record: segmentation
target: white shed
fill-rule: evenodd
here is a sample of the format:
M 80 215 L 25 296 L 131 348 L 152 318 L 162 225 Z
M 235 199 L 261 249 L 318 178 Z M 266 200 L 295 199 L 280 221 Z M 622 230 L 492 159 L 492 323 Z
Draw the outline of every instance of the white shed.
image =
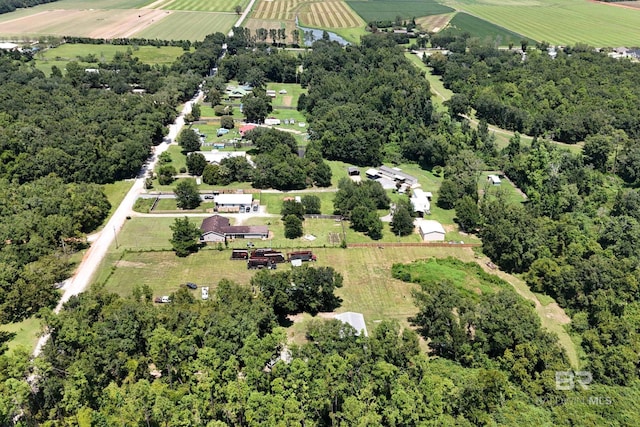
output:
M 488 181 L 493 185 L 500 185 L 501 183 L 501 179 L 496 175 L 488 175 Z
M 354 312 L 347 312 L 335 315 L 334 318 L 346 323 L 350 324 L 356 331 L 356 335 L 361 335 L 368 336 L 368 334 L 363 314 Z
M 445 231 L 443 226 L 438 221 L 432 220 L 421 220 L 418 224 L 419 233 L 424 241 L 445 241 Z

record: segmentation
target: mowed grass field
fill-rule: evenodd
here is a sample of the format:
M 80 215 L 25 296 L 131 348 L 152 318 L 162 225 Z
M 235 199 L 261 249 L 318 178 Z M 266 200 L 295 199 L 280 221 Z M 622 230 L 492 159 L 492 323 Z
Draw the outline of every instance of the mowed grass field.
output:
M 447 2 L 451 6 L 510 30 L 536 40 L 562 45 L 581 43 L 586 43 L 597 47 L 640 46 L 640 10 L 613 6 L 605 3 L 577 0 L 456 0 Z
M 468 261 L 473 259 L 473 252 L 467 248 L 445 248 L 409 247 L 400 249 L 356 248 L 345 249 L 337 248 L 318 248 L 313 251 L 318 256 L 317 266 L 331 266 L 344 276 L 344 287 L 336 292 L 344 300 L 337 312 L 355 311 L 364 313 L 368 328 L 374 328 L 376 321 L 391 318 L 406 324 L 406 318 L 416 312 L 410 294 L 415 285 L 396 280 L 391 277 L 390 268 L 396 262 L 405 262 L 432 257 L 456 256 Z M 95 281 L 106 284 L 106 289 L 124 296 L 130 295 L 134 286 L 146 284 L 152 288 L 155 296 L 168 295 L 179 289 L 180 284 L 190 281 L 202 286 L 210 286 L 212 292 L 221 279 L 230 279 L 239 284 L 248 285 L 256 270 L 248 270 L 244 261 L 230 261 L 230 251 L 204 250 L 184 258 L 178 258 L 172 251 L 150 252 L 123 252 L 112 247 Z M 279 269 L 291 268 L 286 264 L 280 264 Z M 193 294 L 199 298 L 199 288 Z
M 237 15 L 205 12 L 191 12 L 175 11 L 170 14 L 159 22 L 142 30 L 134 35 L 136 37 L 181 40 L 203 40 L 206 35 L 217 32 L 227 33 L 238 19 Z
M 394 21 L 397 16 L 407 19 L 433 15 L 439 15 L 453 12 L 454 10 L 433 0 L 348 0 L 347 4 L 360 15 L 365 22 L 388 20 Z
M 516 46 L 519 46 L 522 40 L 526 40 L 533 46 L 536 41 L 523 35 L 510 30 L 482 19 L 463 12 L 459 12 L 450 20 L 444 31 L 450 32 L 454 34 L 462 34 L 466 32 L 484 41 L 487 41 L 496 46 L 506 46 L 511 43 Z
M 244 8 L 249 2 L 249 0 L 174 0 L 163 4 L 162 9 L 169 10 L 197 11 L 212 12 L 234 12 L 235 7 L 238 5 Z
M 69 35 L 98 38 L 133 37 L 149 38 L 202 40 L 206 35 L 216 32 L 227 32 L 238 18 L 233 9 L 237 3 L 245 7 L 248 0 L 229 0 L 222 2 L 200 3 L 191 6 L 200 8 L 192 11 L 161 9 L 167 2 L 155 3 L 153 9 L 148 7 L 154 1 L 146 0 L 110 0 L 98 2 L 85 0 L 63 0 L 57 2 L 0 15 L 0 37 L 8 37 L 24 39 L 37 38 L 42 35 L 64 36 Z M 186 1 L 178 0 L 173 2 L 177 8 L 188 7 Z M 225 13 L 212 13 L 207 11 L 223 9 Z

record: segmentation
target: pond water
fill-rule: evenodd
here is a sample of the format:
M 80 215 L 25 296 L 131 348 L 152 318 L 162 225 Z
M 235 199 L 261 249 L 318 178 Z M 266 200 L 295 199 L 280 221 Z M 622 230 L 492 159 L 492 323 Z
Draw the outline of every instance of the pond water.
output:
M 316 29 L 303 27 L 298 25 L 298 21 L 296 17 L 296 27 L 301 33 L 305 46 L 311 46 L 314 41 L 322 39 L 323 33 L 325 30 L 320 29 Z M 340 36 L 332 32 L 327 31 L 330 41 L 336 41 L 342 45 L 346 45 L 351 44 Z

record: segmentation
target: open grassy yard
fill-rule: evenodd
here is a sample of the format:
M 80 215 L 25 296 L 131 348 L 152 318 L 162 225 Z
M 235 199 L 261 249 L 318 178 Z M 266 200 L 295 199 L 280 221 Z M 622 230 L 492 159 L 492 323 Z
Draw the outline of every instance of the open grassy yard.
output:
M 150 46 L 125 46 L 106 44 L 74 44 L 66 43 L 57 47 L 46 50 L 36 54 L 36 62 L 46 62 L 51 60 L 78 61 L 81 57 L 85 57 L 89 55 L 95 55 L 99 61 L 109 62 L 113 58 L 116 52 L 125 52 L 130 51 L 132 56 L 138 58 L 141 62 L 149 64 L 171 64 L 180 56 L 185 52 L 182 48 L 175 46 L 164 46 L 160 47 Z
M 39 337 L 41 329 L 40 320 L 34 316 L 30 317 L 21 322 L 0 325 L 0 331 L 4 331 L 16 334 L 7 344 L 10 352 L 11 351 L 19 347 L 24 347 L 30 352 L 33 350 Z
M 399 16 L 404 19 L 408 19 L 431 15 L 438 15 L 453 12 L 451 8 L 443 5 L 433 0 L 360 0 L 348 0 L 347 4 L 357 12 L 362 17 L 365 22 L 388 20 L 393 21 Z
M 217 32 L 227 33 L 238 19 L 237 15 L 228 13 L 197 12 L 181 11 L 175 11 L 156 23 L 134 34 L 134 37 L 168 39 L 182 40 L 186 39 L 192 41 L 203 40 L 206 35 Z
M 298 192 L 276 193 L 263 193 L 258 196 L 260 199 L 260 204 L 267 206 L 267 212 L 271 214 L 280 214 L 283 200 L 286 197 L 294 197 L 298 196 L 302 197 L 306 195 L 313 195 L 318 197 L 321 202 L 321 213 L 331 215 L 333 214 L 333 200 L 335 196 L 335 192 L 318 192 L 310 193 Z
M 478 186 L 480 194 L 484 193 L 490 195 L 494 195 L 500 192 L 504 194 L 510 203 L 521 203 L 526 200 L 510 180 L 502 180 L 500 185 L 492 185 L 488 180 L 488 176 L 491 172 L 483 172 L 480 176 L 478 182 Z
M 635 46 L 640 45 L 640 10 L 618 7 L 599 2 L 564 0 L 522 0 L 518 1 L 498 0 L 454 0 L 446 3 L 456 8 L 532 39 L 562 45 L 584 43 L 599 47 Z
M 337 292 L 343 299 L 343 304 L 337 311 L 356 311 L 364 313 L 368 328 L 373 328 L 378 320 L 390 318 L 405 322 L 407 317 L 415 313 L 410 293 L 414 286 L 391 278 L 390 269 L 394 262 L 407 262 L 433 256 L 457 256 L 467 260 L 473 259 L 472 250 L 462 248 L 442 248 L 411 247 L 398 250 L 371 248 L 324 248 L 314 249 L 318 266 L 331 266 L 344 276 L 344 287 Z M 112 248 L 97 278 L 98 282 L 106 282 L 106 289 L 128 296 L 135 285 L 148 284 L 154 291 L 154 295 L 167 295 L 177 290 L 180 284 L 190 280 L 201 286 L 215 286 L 221 279 L 226 278 L 241 284 L 248 284 L 255 271 L 246 269 L 246 262 L 230 260 L 230 251 L 204 250 L 184 258 L 179 258 L 171 251 L 137 253 L 133 252 L 123 253 Z M 280 264 L 280 269 L 291 268 L 286 264 Z
M 275 90 L 277 95 L 272 101 L 273 108 L 276 108 L 284 106 L 293 108 L 295 110 L 299 96 L 303 93 L 307 93 L 307 89 L 303 89 L 299 84 L 291 83 L 267 83 L 266 88 L 268 90 Z M 280 94 L 280 90 L 285 90 L 286 94 Z
M 129 180 L 124 181 L 119 181 L 109 184 L 105 184 L 102 186 L 105 194 L 111 205 L 108 217 L 105 219 L 104 223 L 106 223 L 111 216 L 115 211 L 131 188 L 134 182 L 135 181 Z

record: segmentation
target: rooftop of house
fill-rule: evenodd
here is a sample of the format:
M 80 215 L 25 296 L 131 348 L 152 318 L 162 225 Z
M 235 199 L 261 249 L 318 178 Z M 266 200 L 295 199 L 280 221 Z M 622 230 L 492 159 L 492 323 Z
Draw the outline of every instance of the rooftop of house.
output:
M 229 219 L 219 215 L 214 215 L 203 220 L 200 228 L 203 234 L 204 233 L 212 232 L 222 234 L 268 234 L 269 231 L 268 226 L 231 226 Z

